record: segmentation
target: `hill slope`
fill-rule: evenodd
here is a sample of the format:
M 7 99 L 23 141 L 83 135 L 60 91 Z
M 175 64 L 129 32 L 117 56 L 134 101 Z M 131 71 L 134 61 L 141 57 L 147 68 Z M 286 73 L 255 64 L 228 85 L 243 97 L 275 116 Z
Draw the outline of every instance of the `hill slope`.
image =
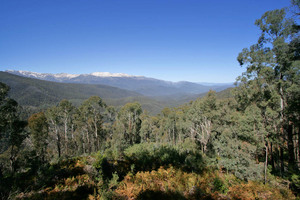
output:
M 38 106 L 50 104 L 54 104 L 58 102 L 63 99 L 76 100 L 83 100 L 95 95 L 99 96 L 104 99 L 126 98 L 128 97 L 141 96 L 141 94 L 134 92 L 113 87 L 104 85 L 80 84 L 61 83 L 46 81 L 35 79 L 23 77 L 4 72 L 0 72 L 0 81 L 10 86 L 11 89 L 10 94 L 11 98 L 16 99 L 21 105 Z

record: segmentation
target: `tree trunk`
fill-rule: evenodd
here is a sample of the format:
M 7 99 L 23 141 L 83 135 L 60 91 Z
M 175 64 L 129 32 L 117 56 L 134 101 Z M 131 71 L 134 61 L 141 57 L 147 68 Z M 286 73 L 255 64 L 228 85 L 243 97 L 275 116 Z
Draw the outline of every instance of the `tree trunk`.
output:
M 41 157 L 42 163 L 45 163 L 45 152 L 46 152 L 45 148 L 42 148 L 41 151 Z
M 91 153 L 91 148 L 90 143 L 88 130 L 86 133 L 87 145 L 88 153 Z
M 175 146 L 176 142 L 175 129 L 175 122 L 174 122 L 172 130 L 173 136 L 173 143 Z
M 65 151 L 68 156 L 68 132 L 67 134 L 68 130 L 68 125 L 66 115 L 65 117 L 64 126 L 65 140 Z
M 96 142 L 95 147 L 95 151 L 98 151 L 99 146 L 98 135 L 98 131 L 97 122 L 95 118 L 94 120 L 94 124 L 95 132 L 95 136 L 96 140 L 95 138 Z
M 275 164 L 274 154 L 273 149 L 273 145 L 271 141 L 270 145 L 270 149 L 271 161 L 272 170 L 273 172 L 276 171 Z
M 280 169 L 281 175 L 283 178 L 284 168 L 284 158 L 283 151 L 284 153 L 283 148 L 281 145 L 280 150 L 280 157 L 281 163 L 280 161 L 281 165 Z
M 168 138 L 169 142 L 173 141 L 171 139 L 171 133 L 169 132 L 171 132 L 169 128 L 168 131 Z
M 59 134 L 57 129 L 55 130 L 57 138 L 57 144 L 58 156 L 60 159 L 61 155 L 61 141 L 60 134 Z
M 14 167 L 15 163 L 15 159 L 14 150 L 14 145 L 11 146 L 10 159 L 10 169 L 13 174 L 15 173 L 15 165 Z
M 294 151 L 293 134 L 293 128 L 292 124 L 289 123 L 287 126 L 288 143 L 288 155 L 289 153 L 288 164 L 289 168 L 292 169 L 295 167 L 295 156 Z
M 267 180 L 267 171 L 268 157 L 268 146 L 269 145 L 265 144 L 265 157 L 264 172 L 264 184 L 266 184 Z
M 58 154 L 59 159 L 61 156 L 61 141 L 60 134 L 58 130 L 56 122 L 51 118 L 51 122 L 54 128 L 54 130 L 56 137 L 56 143 Z
M 278 145 L 276 148 L 276 161 L 275 162 L 276 166 L 276 170 L 281 171 L 280 168 L 280 148 Z
M 297 165 L 299 171 L 300 168 L 300 146 L 299 148 L 300 142 L 300 123 L 298 126 L 298 133 L 297 148 L 298 152 L 297 161 Z
M 85 133 L 83 130 L 82 138 L 82 142 L 83 154 L 87 153 L 86 152 L 85 141 L 84 136 L 85 138 Z

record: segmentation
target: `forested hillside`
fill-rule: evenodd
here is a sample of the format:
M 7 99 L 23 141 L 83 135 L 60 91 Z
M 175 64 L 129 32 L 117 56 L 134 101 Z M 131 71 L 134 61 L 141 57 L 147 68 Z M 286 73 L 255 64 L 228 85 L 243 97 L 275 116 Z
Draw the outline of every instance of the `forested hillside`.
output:
M 0 83 L 0 198 L 5 199 L 223 199 L 300 199 L 300 62 L 299 23 L 299 1 L 292 1 L 296 11 L 292 16 L 284 9 L 269 11 L 255 22 L 261 33 L 256 44 L 242 50 L 237 59 L 241 66 L 245 68 L 245 72 L 237 78 L 237 86 L 230 91 L 232 95 L 221 94 L 224 98 L 217 98 L 216 91 L 210 91 L 203 97 L 174 108 L 165 107 L 157 116 L 149 115 L 138 102 L 129 102 L 118 110 L 112 106 L 108 106 L 100 96 L 91 96 L 77 106 L 65 99 L 58 104 L 32 115 L 25 121 L 20 118 L 20 108 L 17 102 L 8 96 L 9 88 L 6 84 Z

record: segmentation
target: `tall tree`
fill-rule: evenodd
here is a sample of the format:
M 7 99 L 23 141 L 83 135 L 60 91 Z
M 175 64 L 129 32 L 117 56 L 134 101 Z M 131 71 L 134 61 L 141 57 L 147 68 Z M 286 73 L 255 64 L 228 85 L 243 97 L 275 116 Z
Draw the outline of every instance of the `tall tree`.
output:
M 85 101 L 83 103 L 79 108 L 82 119 L 83 120 L 85 120 L 85 122 L 87 133 L 88 140 L 91 139 L 93 148 L 93 152 L 99 150 L 100 146 L 100 142 L 104 137 L 104 132 L 102 127 L 103 123 L 103 114 L 105 111 L 106 105 L 99 96 L 93 96 L 91 97 Z
M 62 137 L 60 129 L 61 122 L 59 114 L 59 110 L 58 107 L 55 106 L 50 108 L 46 110 L 46 115 L 48 122 L 49 126 L 49 130 L 51 135 L 54 139 L 55 142 L 56 140 L 56 146 L 59 159 L 62 155 Z
M 0 82 L 0 113 L 1 111 L 0 120 L 0 140 L 3 136 L 4 137 L 5 130 L 8 124 L 8 116 L 6 115 L 6 111 L 8 106 L 7 106 L 9 99 L 7 96 L 8 95 L 9 87 L 5 84 Z
M 214 91 L 209 91 L 207 95 L 202 99 L 198 99 L 194 101 L 189 110 L 189 115 L 188 117 L 190 121 L 190 134 L 191 138 L 196 140 L 200 145 L 201 150 L 204 154 L 206 152 L 208 143 L 211 137 L 212 137 L 213 127 L 214 122 L 216 119 L 217 109 L 216 96 Z
M 273 132 L 280 131 L 282 140 L 281 144 L 282 170 L 284 169 L 283 152 L 285 141 L 287 141 L 288 155 L 288 160 L 289 166 L 293 167 L 295 163 L 294 144 L 293 140 L 294 136 L 293 129 L 295 125 L 290 120 L 289 114 L 287 111 L 290 106 L 289 98 L 291 95 L 292 86 L 297 79 L 295 75 L 299 73 L 299 68 L 293 67 L 295 64 L 295 50 L 292 48 L 291 43 L 295 37 L 295 24 L 293 19 L 286 17 L 286 9 L 280 9 L 278 10 L 268 11 L 259 19 L 254 23 L 261 29 L 261 34 L 256 44 L 252 45 L 249 49 L 245 49 L 239 54 L 238 59 L 241 66 L 246 66 L 246 72 L 237 79 L 240 83 L 240 84 L 236 98 L 240 104 L 242 109 L 246 109 L 251 103 L 255 103 L 261 110 L 261 114 L 265 119 L 267 108 L 279 112 L 278 120 L 279 120 L 280 127 L 274 127 Z
M 19 119 L 18 111 L 19 107 L 16 101 L 7 97 L 9 88 L 6 84 L 0 83 L 0 122 L 0 144 L 4 145 L 0 148 L 0 153 L 7 151 L 9 152 L 10 168 L 11 172 L 15 173 L 16 169 L 16 162 L 19 151 L 22 144 L 24 140 L 27 136 L 27 134 L 24 129 L 27 124 L 26 122 Z
M 117 130 L 122 138 L 124 138 L 125 142 L 129 145 L 136 144 L 134 143 L 139 143 L 141 139 L 140 137 L 141 121 L 140 116 L 142 113 L 142 109 L 140 104 L 136 102 L 132 103 L 128 103 L 122 107 L 118 114 L 118 116 L 116 122 L 116 126 Z
M 164 108 L 161 112 L 162 113 L 161 120 L 160 130 L 161 132 L 162 142 L 167 142 L 172 144 L 176 144 L 177 140 L 178 133 L 176 125 L 177 121 L 177 118 L 175 109 L 168 108 Z
M 35 150 L 40 158 L 42 162 L 45 162 L 46 153 L 48 142 L 49 142 L 48 137 L 48 124 L 47 119 L 44 113 L 42 112 L 34 114 L 28 119 L 28 127 L 29 125 L 31 135 L 33 139 L 33 143 Z
M 73 117 L 72 117 L 75 111 L 75 107 L 72 104 L 72 103 L 65 99 L 59 103 L 58 107 L 61 123 L 62 121 L 63 128 L 64 144 L 65 154 L 69 155 L 69 146 L 74 138 L 74 126 L 72 121 L 73 119 Z

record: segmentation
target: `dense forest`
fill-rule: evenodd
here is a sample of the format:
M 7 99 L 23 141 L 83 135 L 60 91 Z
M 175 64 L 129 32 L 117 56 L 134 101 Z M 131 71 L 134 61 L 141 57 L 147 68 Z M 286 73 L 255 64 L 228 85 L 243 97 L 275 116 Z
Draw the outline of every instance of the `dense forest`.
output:
M 294 0 L 292 8 L 269 11 L 255 22 L 261 32 L 256 44 L 242 50 L 237 59 L 241 66 L 245 68 L 245 72 L 237 78 L 236 87 L 231 91 L 233 98 L 217 99 L 215 91 L 211 91 L 204 97 L 175 108 L 165 108 L 156 116 L 151 115 L 137 102 L 127 103 L 120 110 L 108 105 L 98 96 L 93 96 L 84 101 L 80 106 L 74 106 L 69 100 L 62 100 L 59 104 L 32 115 L 27 119 L 23 119 L 24 112 L 17 102 L 8 96 L 9 86 L 0 83 L 0 199 L 181 199 L 300 199 L 300 46 L 299 29 L 300 1 Z

